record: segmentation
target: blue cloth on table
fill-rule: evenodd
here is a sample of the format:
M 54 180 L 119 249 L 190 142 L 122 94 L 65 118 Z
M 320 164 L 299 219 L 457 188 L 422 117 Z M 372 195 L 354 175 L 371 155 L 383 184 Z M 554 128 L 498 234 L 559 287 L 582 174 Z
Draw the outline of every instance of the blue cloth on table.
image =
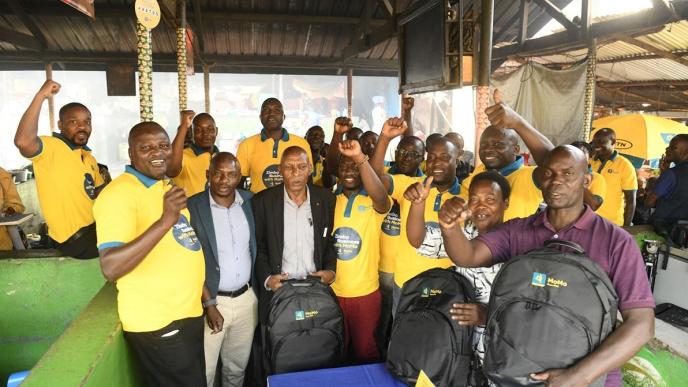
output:
M 297 372 L 272 376 L 268 377 L 268 387 L 320 387 L 324 386 L 331 387 L 369 386 L 390 387 L 404 387 L 407 385 L 397 380 L 386 370 L 384 363 L 378 363 L 365 365 Z

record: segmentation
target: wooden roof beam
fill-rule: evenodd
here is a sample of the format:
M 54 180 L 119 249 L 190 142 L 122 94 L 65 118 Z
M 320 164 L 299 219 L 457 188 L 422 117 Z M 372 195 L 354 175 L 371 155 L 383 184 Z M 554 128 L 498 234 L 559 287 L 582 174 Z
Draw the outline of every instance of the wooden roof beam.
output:
M 662 49 L 633 37 L 629 36 L 625 36 L 618 39 L 626 43 L 636 46 L 654 54 L 660 57 L 668 59 L 688 67 L 688 60 L 667 50 Z
M 38 26 L 34 22 L 24 9 L 20 3 L 16 0 L 5 0 L 14 13 L 21 21 L 27 28 L 39 43 L 41 47 L 39 49 L 43 50 L 47 49 L 47 40 L 45 36 Z
M 316 15 L 300 15 L 281 13 L 241 12 L 226 10 L 204 10 L 202 14 L 204 20 L 212 20 L 236 22 L 251 22 L 274 23 L 301 24 L 332 25 L 357 25 L 361 22 L 359 17 Z M 26 1 L 22 3 L 27 14 L 34 16 L 63 17 L 86 17 L 73 8 L 56 2 L 46 3 L 39 3 Z M 97 9 L 97 18 L 135 18 L 134 10 L 131 5 L 118 5 L 98 4 Z M 369 23 L 373 27 L 379 27 L 387 24 L 387 19 L 372 18 Z M 11 10 L 0 1 L 0 16 L 15 15 Z M 187 18 L 195 20 L 195 12 L 187 9 Z
M 546 12 L 560 24 L 565 27 L 569 31 L 574 32 L 578 31 L 579 27 L 566 17 L 560 9 L 549 0 L 534 0 L 534 2 L 544 8 Z
M 643 100 L 646 103 L 650 103 L 657 106 L 660 110 L 662 106 L 677 109 L 686 109 L 685 105 L 679 105 L 672 103 L 661 101 L 657 101 L 650 97 L 640 94 L 626 90 L 622 90 L 619 88 L 612 88 L 600 86 L 597 87 L 601 87 L 611 93 L 617 93 L 637 99 L 639 99 L 642 101 L 634 101 L 631 103 L 642 103 Z
M 192 0 L 193 14 L 194 21 L 194 25 L 196 32 L 195 37 L 198 42 L 201 53 L 205 54 L 206 52 L 204 37 L 205 36 L 204 27 L 203 17 L 201 11 L 200 0 Z
M 640 33 L 644 34 L 654 32 L 660 29 L 667 23 L 676 21 L 675 16 L 670 13 L 648 9 L 627 16 L 595 23 L 590 26 L 590 38 L 595 38 L 601 41 L 617 39 L 617 37 Z M 513 44 L 493 49 L 493 61 L 502 59 L 517 55 L 527 57 L 549 55 L 587 47 L 589 41 L 580 36 L 573 40 L 569 31 L 564 31 L 539 38 L 527 40 L 523 45 Z
M 32 50 L 41 51 L 43 47 L 39 41 L 35 37 L 35 36 L 16 31 L 5 27 L 0 26 L 0 41 L 3 41 L 15 45 L 15 46 L 27 48 Z M 5 56 L 4 52 L 2 56 Z M 33 52 L 31 55 L 35 55 Z

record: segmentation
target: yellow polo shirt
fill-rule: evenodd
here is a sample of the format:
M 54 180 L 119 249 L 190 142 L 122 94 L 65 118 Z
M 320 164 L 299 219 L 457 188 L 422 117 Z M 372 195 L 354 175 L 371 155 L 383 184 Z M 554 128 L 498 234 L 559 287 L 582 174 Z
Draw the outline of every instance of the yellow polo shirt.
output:
M 322 187 L 324 187 L 324 182 L 323 184 L 322 178 L 324 167 L 323 163 L 324 159 L 320 156 L 314 163 L 313 167 L 313 171 L 311 175 L 313 184 Z
M 214 146 L 212 152 L 208 152 L 193 144 L 189 147 L 183 150 L 182 169 L 179 175 L 173 179 L 175 184 L 185 189 L 187 198 L 206 189 L 207 179 L 206 173 L 209 168 L 211 157 L 216 153 L 220 151 Z
M 603 204 L 604 202 L 607 191 L 606 181 L 603 176 L 598 173 L 593 171 L 592 173 L 592 179 L 588 189 L 594 197 L 598 198 Z
M 514 218 L 525 218 L 535 213 L 540 205 L 543 201 L 542 193 L 535 182 L 533 174 L 535 167 L 524 165 L 522 156 L 518 156 L 512 164 L 498 170 L 508 181 L 511 189 L 509 201 L 509 206 L 506 210 L 504 216 L 504 222 Z M 480 164 L 461 184 L 461 197 L 468 202 L 469 187 L 473 177 L 482 172 L 486 171 L 485 164 Z
M 131 332 L 147 332 L 160 329 L 177 320 L 202 315 L 201 296 L 205 275 L 205 263 L 200 243 L 189 222 L 190 217 L 188 209 L 183 209 L 177 222 L 135 268 L 117 281 L 118 295 L 118 311 L 124 330 Z M 153 223 L 160 219 L 163 211 L 163 195 L 171 187 L 162 180 L 156 180 L 142 174 L 128 165 L 124 174 L 115 179 L 101 192 L 94 206 L 99 250 L 123 245 L 142 235 Z
M 341 192 L 336 197 L 336 202 L 333 234 L 337 253 L 337 275 L 332 287 L 338 297 L 360 297 L 370 294 L 379 288 L 378 276 L 380 228 L 386 213 L 379 214 L 374 208 L 372 200 L 363 188 L 357 194 L 353 194 L 348 198 Z
M 605 199 L 596 212 L 601 216 L 605 218 L 619 226 L 622 226 L 624 222 L 624 216 L 625 200 L 623 191 L 628 190 L 637 190 L 638 188 L 636 171 L 630 161 L 621 155 L 614 151 L 610 159 L 604 162 L 598 159 L 594 159 L 591 164 L 592 170 L 598 173 L 604 177 L 607 187 Z
M 289 133 L 284 128 L 282 137 L 276 141 L 266 136 L 264 128 L 260 133 L 243 140 L 237 149 L 237 157 L 241 165 L 241 175 L 250 177 L 251 183 L 251 192 L 256 193 L 268 188 L 281 184 L 283 179 L 279 171 L 279 165 L 283 151 L 289 147 L 294 146 L 298 146 L 304 149 L 308 156 L 309 161 L 313 166 L 313 161 L 309 145 L 304 138 Z
M 417 249 L 410 244 L 407 237 L 406 230 L 411 203 L 404 198 L 404 193 L 409 186 L 419 181 L 417 178 L 404 175 L 389 175 L 392 181 L 391 195 L 400 205 L 401 224 L 398 253 L 394 269 L 394 282 L 401 288 L 405 282 L 421 272 L 437 267 L 446 268 L 454 265 L 447 255 L 434 255 L 430 253 L 422 246 Z M 457 178 L 454 184 L 448 191 L 440 193 L 436 187 L 432 187 L 425 203 L 424 217 L 426 232 L 426 238 L 431 237 L 442 239 L 438 221 L 438 214 L 442 205 L 448 199 L 459 195 L 461 189 Z
M 379 271 L 386 273 L 394 273 L 395 261 L 398 251 L 399 244 L 401 243 L 400 238 L 401 227 L 400 206 L 398 202 L 394 200 L 391 208 L 384 220 L 381 227 L 380 242 L 380 260 Z M 424 182 L 425 176 L 419 168 L 413 178 L 418 182 Z M 385 166 L 385 172 L 394 175 L 399 174 L 393 166 Z
M 41 210 L 48 226 L 48 232 L 51 238 L 60 243 L 64 242 L 80 229 L 93 223 L 94 219 L 92 210 L 93 202 L 96 197 L 95 189 L 104 183 L 96 161 L 88 147 L 82 147 L 74 145 L 59 133 L 55 133 L 51 136 L 39 136 L 40 146 L 37 154 L 29 158 L 33 163 L 39 201 Z
M 4 169 L 0 167 L 0 212 L 6 212 L 10 207 L 17 213 L 22 213 L 25 211 L 25 207 L 19 195 L 15 184 L 10 173 Z M 0 250 L 13 250 L 13 243 L 9 234 L 5 226 L 0 226 Z

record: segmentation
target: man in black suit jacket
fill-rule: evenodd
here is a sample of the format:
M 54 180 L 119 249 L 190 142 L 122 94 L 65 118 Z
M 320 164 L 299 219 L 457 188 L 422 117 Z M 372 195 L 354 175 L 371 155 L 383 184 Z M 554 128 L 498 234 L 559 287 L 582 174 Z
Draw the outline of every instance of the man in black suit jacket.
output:
M 280 164 L 280 172 L 284 178 L 284 183 L 260 192 L 253 197 L 253 205 L 256 227 L 257 252 L 255 267 L 255 288 L 259 290 L 259 319 L 262 324 L 266 322 L 269 304 L 275 290 L 282 286 L 281 281 L 290 278 L 299 278 L 308 275 L 321 277 L 321 282 L 329 284 L 334 281 L 336 266 L 336 253 L 332 231 L 334 220 L 335 198 L 332 192 L 324 188 L 307 184 L 312 168 L 305 151 L 298 147 L 290 147 L 284 151 Z

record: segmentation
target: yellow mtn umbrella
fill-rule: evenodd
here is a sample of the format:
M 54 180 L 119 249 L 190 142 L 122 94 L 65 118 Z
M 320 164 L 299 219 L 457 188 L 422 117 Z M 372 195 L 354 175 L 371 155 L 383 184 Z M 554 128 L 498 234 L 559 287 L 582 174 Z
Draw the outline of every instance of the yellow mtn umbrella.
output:
M 637 169 L 642 165 L 644 160 L 657 160 L 661 157 L 672 138 L 677 134 L 688 133 L 688 127 L 672 120 L 656 116 L 640 114 L 629 114 L 620 116 L 610 116 L 599 119 L 593 121 L 592 126 L 591 139 L 595 132 L 603 127 L 614 129 L 617 139 L 615 147 L 618 152 L 628 157 Z

